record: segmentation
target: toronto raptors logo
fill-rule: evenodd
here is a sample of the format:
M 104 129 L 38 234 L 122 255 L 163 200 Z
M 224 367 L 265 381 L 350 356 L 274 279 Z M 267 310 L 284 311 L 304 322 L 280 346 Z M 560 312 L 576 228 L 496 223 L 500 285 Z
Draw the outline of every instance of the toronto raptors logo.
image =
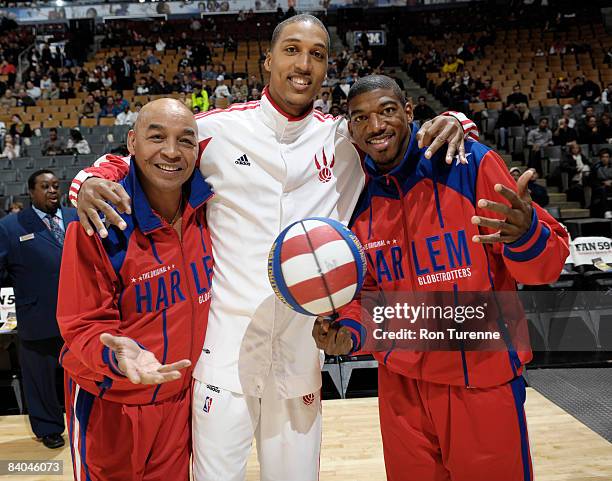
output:
M 328 160 L 325 153 L 324 148 L 322 151 L 322 164 L 318 161 L 316 154 L 314 158 L 315 165 L 318 171 L 318 177 L 321 183 L 325 183 L 331 180 L 333 175 L 332 171 L 335 161 L 335 155 L 333 155 L 331 160 L 328 165 Z
M 315 394 L 313 393 L 303 396 L 303 401 L 306 406 L 308 406 L 312 404 L 314 402 L 315 398 Z

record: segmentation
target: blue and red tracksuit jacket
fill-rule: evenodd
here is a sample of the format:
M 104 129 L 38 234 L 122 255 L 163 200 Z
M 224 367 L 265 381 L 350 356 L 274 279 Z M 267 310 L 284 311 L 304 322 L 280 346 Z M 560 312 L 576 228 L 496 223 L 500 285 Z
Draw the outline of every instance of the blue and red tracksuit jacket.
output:
M 366 249 L 367 271 L 363 291 L 404 292 L 441 291 L 462 292 L 516 291 L 516 281 L 528 284 L 544 284 L 553 282 L 558 278 L 568 254 L 568 235 L 564 228 L 544 210 L 534 203 L 531 227 L 520 239 L 510 244 L 480 244 L 472 241 L 473 235 L 494 233 L 490 229 L 473 225 L 470 218 L 475 215 L 493 218 L 502 218 L 500 214 L 478 207 L 477 201 L 482 198 L 511 204 L 493 189 L 496 183 L 502 184 L 516 191 L 516 184 L 499 155 L 478 142 L 466 141 L 465 145 L 468 164 L 446 164 L 443 159 L 445 152 L 438 153 L 430 161 L 423 156 L 426 149 L 418 149 L 414 128 L 408 148 L 402 163 L 385 175 L 379 173 L 372 159 L 366 156 L 364 161 L 367 180 L 350 225 Z M 508 351 L 472 351 L 420 352 L 405 350 L 389 350 L 373 353 L 377 360 L 399 374 L 435 383 L 481 387 L 500 385 L 521 374 L 523 365 L 531 360 L 531 350 L 526 348 L 517 353 L 509 342 Z M 340 311 L 338 322 L 351 330 L 355 354 L 365 353 L 364 336 L 371 336 L 376 326 L 368 316 L 362 316 L 361 299 L 357 299 Z
M 132 201 L 132 215 L 121 215 L 128 227 L 123 231 L 111 226 L 108 237 L 103 239 L 96 235 L 89 238 L 79 223 L 72 223 L 66 232 L 58 293 L 57 319 L 65 344 L 60 355 L 60 362 L 67 373 L 82 388 L 105 399 L 126 404 L 147 404 L 167 399 L 190 386 L 192 372 L 203 346 L 208 317 L 213 267 L 212 247 L 206 221 L 205 204 L 214 194 L 197 168 L 183 190 L 183 198 L 188 199 L 182 214 L 182 237 L 152 209 L 136 175 L 136 161 L 131 161 L 129 175 L 121 182 Z M 113 335 L 130 337 L 152 353 L 163 365 L 188 358 L 193 366 L 184 370 L 179 380 L 153 386 L 132 384 L 118 369 L 116 357 L 98 339 L 105 332 Z

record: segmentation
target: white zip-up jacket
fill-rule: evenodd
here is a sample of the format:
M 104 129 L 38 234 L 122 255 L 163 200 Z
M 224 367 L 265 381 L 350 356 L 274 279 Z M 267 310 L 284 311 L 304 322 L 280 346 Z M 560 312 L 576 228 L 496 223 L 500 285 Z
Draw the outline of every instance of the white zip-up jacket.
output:
M 337 118 L 312 110 L 300 118 L 293 118 L 281 111 L 265 88 L 262 99 L 196 115 L 201 151 L 200 169 L 216 194 L 207 205 L 207 217 L 215 259 L 211 306 L 204 347 L 193 376 L 201 382 L 246 395 L 260 397 L 271 372 L 280 398 L 299 397 L 319 390 L 321 386 L 321 355 L 311 335 L 314 318 L 294 312 L 277 299 L 269 283 L 267 270 L 269 250 L 279 233 L 292 222 L 311 216 L 328 217 L 347 225 L 365 181 L 359 154 L 350 139 L 345 118 Z M 92 167 L 79 173 L 71 186 L 70 197 L 74 203 L 81 183 L 91 175 L 115 180 L 126 175 L 129 158 L 103 156 Z

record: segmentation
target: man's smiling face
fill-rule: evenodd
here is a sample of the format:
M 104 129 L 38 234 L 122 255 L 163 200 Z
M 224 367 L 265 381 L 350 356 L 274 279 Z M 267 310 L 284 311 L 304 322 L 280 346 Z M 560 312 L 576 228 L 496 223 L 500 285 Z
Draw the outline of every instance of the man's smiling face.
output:
M 299 21 L 285 25 L 263 65 L 270 74 L 269 91 L 274 100 L 283 111 L 294 116 L 300 116 L 307 110 L 319 91 L 327 71 L 328 49 L 328 34 L 320 26 L 310 21 Z

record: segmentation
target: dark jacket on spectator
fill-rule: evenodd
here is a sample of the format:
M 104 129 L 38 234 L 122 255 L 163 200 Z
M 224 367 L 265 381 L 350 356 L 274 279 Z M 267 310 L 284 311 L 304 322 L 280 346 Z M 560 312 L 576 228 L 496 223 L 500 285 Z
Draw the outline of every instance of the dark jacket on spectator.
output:
M 33 134 L 30 126 L 27 122 L 19 127 L 18 128 L 17 124 L 12 124 L 10 127 L 9 132 L 14 138 L 16 134 L 23 138 L 24 137 L 32 137 Z
M 564 128 L 560 128 L 553 133 L 553 144 L 558 145 L 564 146 L 569 142 L 578 141 L 578 135 L 577 131 L 573 128 L 566 127 Z
M 538 184 L 534 181 L 528 182 L 528 187 L 532 200 L 542 207 L 546 207 L 549 203 L 549 198 L 547 190 L 544 186 Z
M 414 119 L 422 123 L 428 120 L 433 118 L 437 115 L 433 109 L 428 105 L 416 105 L 413 110 Z

